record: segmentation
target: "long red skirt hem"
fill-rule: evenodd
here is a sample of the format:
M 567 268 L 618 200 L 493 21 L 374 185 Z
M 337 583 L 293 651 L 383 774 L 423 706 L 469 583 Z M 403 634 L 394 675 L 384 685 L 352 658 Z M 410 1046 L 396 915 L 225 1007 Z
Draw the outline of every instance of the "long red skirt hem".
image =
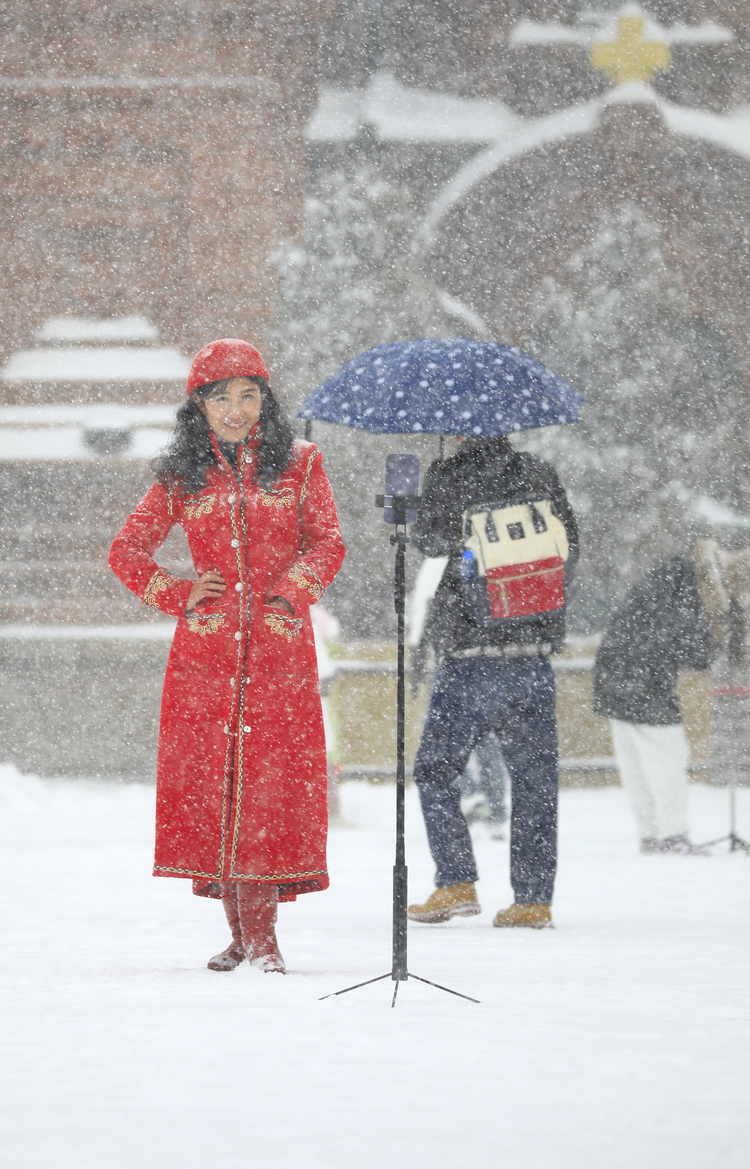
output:
M 329 885 L 328 874 L 322 874 L 313 880 L 288 883 L 278 883 L 278 902 L 294 901 L 298 895 L 327 889 Z M 192 891 L 194 895 L 216 899 L 220 899 L 219 882 L 205 879 L 192 879 Z M 257 878 L 260 883 L 272 883 L 263 878 Z M 162 876 L 171 874 L 155 873 L 154 875 Z

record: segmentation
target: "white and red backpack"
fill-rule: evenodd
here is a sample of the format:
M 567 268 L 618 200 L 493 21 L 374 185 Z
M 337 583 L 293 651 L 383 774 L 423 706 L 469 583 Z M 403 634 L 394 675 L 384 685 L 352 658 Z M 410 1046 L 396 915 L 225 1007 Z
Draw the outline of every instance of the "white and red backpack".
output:
M 549 498 L 523 498 L 507 503 L 474 504 L 464 512 L 462 526 L 464 549 L 461 570 L 464 601 L 468 615 L 481 626 L 491 627 L 555 612 L 565 607 L 564 566 L 568 556 L 568 542 L 565 528 Z

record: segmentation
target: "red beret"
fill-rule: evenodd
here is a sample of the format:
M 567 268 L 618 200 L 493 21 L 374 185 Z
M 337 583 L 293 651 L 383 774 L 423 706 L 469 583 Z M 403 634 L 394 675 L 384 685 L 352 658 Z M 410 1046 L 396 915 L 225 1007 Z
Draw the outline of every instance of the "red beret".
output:
M 259 352 L 249 343 L 241 340 L 224 338 L 210 343 L 202 348 L 195 357 L 191 366 L 187 383 L 188 394 L 198 387 L 218 381 L 235 377 L 262 378 L 269 380 L 268 371 Z

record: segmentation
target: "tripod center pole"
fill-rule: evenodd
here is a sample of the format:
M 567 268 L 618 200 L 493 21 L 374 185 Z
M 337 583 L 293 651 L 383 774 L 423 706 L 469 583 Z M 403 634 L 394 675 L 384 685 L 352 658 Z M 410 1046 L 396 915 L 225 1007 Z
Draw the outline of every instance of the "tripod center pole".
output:
M 393 957 L 392 978 L 398 982 L 408 979 L 407 960 L 407 907 L 408 885 L 405 855 L 405 593 L 406 589 L 405 572 L 405 554 L 408 538 L 404 523 L 397 526 L 395 537 L 396 546 L 394 596 L 397 621 L 397 716 L 396 739 L 396 853 L 393 873 L 394 885 L 393 930 Z
M 405 860 L 405 595 L 406 588 L 405 571 L 405 552 L 409 539 L 406 529 L 408 521 L 412 523 L 421 504 L 420 496 L 393 491 L 390 495 L 376 496 L 376 506 L 385 508 L 384 515 L 395 527 L 395 532 L 391 537 L 391 544 L 395 546 L 394 602 L 397 620 L 397 701 L 396 766 L 396 852 L 393 870 L 393 920 L 391 977 L 397 983 L 408 979 L 407 956 L 407 872 Z M 411 459 L 411 456 L 393 456 L 393 458 Z M 388 487 L 388 470 L 386 481 Z

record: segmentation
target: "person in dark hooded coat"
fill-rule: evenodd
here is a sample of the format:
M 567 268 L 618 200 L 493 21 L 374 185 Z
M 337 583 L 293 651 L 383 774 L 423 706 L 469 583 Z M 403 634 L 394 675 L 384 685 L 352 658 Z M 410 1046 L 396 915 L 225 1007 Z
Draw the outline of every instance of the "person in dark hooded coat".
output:
M 619 771 L 639 828 L 642 853 L 671 852 L 690 854 L 699 851 L 688 839 L 687 810 L 689 749 L 682 722 L 676 687 L 680 670 L 708 671 L 726 638 L 726 624 L 731 602 L 724 585 L 718 547 L 710 541 L 697 541 L 689 555 L 676 555 L 657 565 L 631 588 L 607 627 L 597 653 L 593 679 L 593 710 L 609 719 Z

